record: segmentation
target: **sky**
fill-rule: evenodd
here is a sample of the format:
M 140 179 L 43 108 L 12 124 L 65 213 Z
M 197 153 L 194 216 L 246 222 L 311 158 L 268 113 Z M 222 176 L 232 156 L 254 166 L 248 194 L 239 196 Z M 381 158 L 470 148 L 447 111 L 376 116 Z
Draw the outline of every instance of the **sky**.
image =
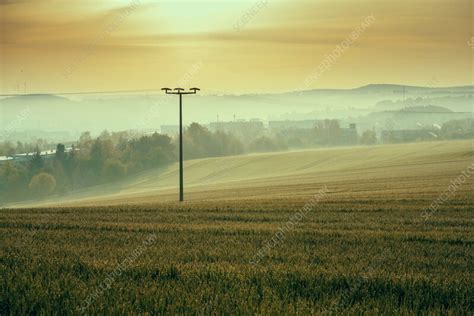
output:
M 324 0 L 302 1 L 295 0 L 185 1 L 118 0 L 114 1 L 67 0 L 0 0 L 0 93 L 43 93 L 110 90 L 151 89 L 181 85 L 185 87 L 197 86 L 203 89 L 203 93 L 262 93 L 327 88 L 353 88 L 374 83 L 387 83 L 426 86 L 473 85 L 473 64 L 474 42 L 473 5 L 471 0 Z

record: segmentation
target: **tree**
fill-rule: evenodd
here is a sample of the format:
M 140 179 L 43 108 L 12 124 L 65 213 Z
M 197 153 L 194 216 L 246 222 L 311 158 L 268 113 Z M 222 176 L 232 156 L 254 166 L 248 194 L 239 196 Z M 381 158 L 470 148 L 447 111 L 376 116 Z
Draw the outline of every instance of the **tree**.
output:
M 44 197 L 54 192 L 54 191 L 56 187 L 56 182 L 55 177 L 47 173 L 41 172 L 33 177 L 29 184 L 29 188 L 33 195 L 37 196 L 38 197 Z
M 213 156 L 217 156 L 215 143 L 211 132 L 206 128 L 202 126 L 197 123 L 192 123 L 186 130 L 184 136 L 184 146 L 186 149 L 184 153 L 186 159 L 191 159 L 207 157 Z
M 15 196 L 18 196 L 24 193 L 27 184 L 28 184 L 27 179 L 26 170 L 20 165 L 9 161 L 4 163 L 0 164 L 0 199 L 11 199 Z
M 338 120 L 331 120 L 327 119 L 319 122 L 315 127 L 315 134 L 317 142 L 323 145 L 331 145 L 336 144 L 340 142 L 341 131 Z
M 90 164 L 93 171 L 99 172 L 103 167 L 103 165 L 107 159 L 111 158 L 113 155 L 114 146 L 111 140 L 102 140 L 98 138 L 94 142 L 93 140 L 92 146 L 90 150 Z
M 377 140 L 375 131 L 371 130 L 366 130 L 362 135 L 360 139 L 360 143 L 363 145 L 373 145 L 377 143 Z
M 32 177 L 39 173 L 44 167 L 44 162 L 41 156 L 41 153 L 38 147 L 36 147 L 35 152 L 32 157 L 29 164 L 29 173 L 30 177 Z
M 66 156 L 65 149 L 65 145 L 63 144 L 57 144 L 55 156 L 55 159 L 61 163 L 62 164 L 64 163 Z
M 221 131 L 217 131 L 213 133 L 217 147 L 215 149 L 219 156 L 234 155 L 243 154 L 244 150 L 243 144 L 234 136 Z
M 11 142 L 7 141 L 0 144 L 0 156 L 6 156 L 10 157 L 14 156 L 17 152 L 16 148 L 14 146 Z
M 90 149 L 91 146 L 93 141 L 92 142 L 92 138 L 90 132 L 85 132 L 83 133 L 82 133 L 79 139 L 79 143 L 78 146 L 81 150 L 86 150 Z
M 102 140 L 107 140 L 111 139 L 111 137 L 110 133 L 106 130 L 104 130 L 100 135 L 98 138 Z
M 197 123 L 192 123 L 186 131 L 184 137 L 185 157 L 187 159 L 209 157 L 223 156 L 242 153 L 243 151 L 243 144 L 234 136 L 220 131 L 212 132 Z
M 127 168 L 125 164 L 124 164 L 118 160 L 112 159 L 110 159 L 105 162 L 103 170 L 103 174 L 106 179 L 110 181 L 117 180 L 124 177 L 125 176 L 127 172 Z
M 77 166 L 77 162 L 76 149 L 74 145 L 73 145 L 71 150 L 67 153 L 65 153 L 65 156 L 62 163 L 62 170 L 64 174 L 67 179 L 67 184 L 73 188 L 74 188 L 73 175 L 75 170 Z
M 453 120 L 444 123 L 440 129 L 439 134 L 445 139 L 454 139 L 473 138 L 474 134 L 474 119 L 470 118 L 469 119 Z
M 143 136 L 137 139 L 130 140 L 126 145 L 122 144 L 122 150 L 118 149 L 121 152 L 119 156 L 120 160 L 128 165 L 130 172 L 140 171 L 145 169 L 164 165 L 170 162 L 175 161 L 176 157 L 174 153 L 174 146 L 170 137 L 165 135 L 161 135 L 155 132 L 152 136 Z
M 277 144 L 271 139 L 267 137 L 263 136 L 254 140 L 249 146 L 250 151 L 255 152 L 266 152 L 277 151 L 279 148 Z

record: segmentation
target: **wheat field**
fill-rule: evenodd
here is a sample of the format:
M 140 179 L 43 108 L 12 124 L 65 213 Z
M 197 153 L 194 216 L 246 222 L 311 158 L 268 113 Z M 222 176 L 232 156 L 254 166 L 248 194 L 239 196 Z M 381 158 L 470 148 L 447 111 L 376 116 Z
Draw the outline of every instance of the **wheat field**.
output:
M 186 203 L 175 203 L 177 174 L 176 166 L 139 175 L 122 183 L 86 190 L 71 196 L 20 205 L 0 211 L 0 272 L 2 276 L 0 295 L 0 314 L 138 314 L 147 315 L 170 314 L 405 314 L 472 314 L 474 310 L 473 270 L 474 180 L 470 175 L 435 211 L 425 211 L 464 172 L 473 164 L 473 142 L 457 141 L 369 147 L 342 148 L 204 159 L 186 162 Z

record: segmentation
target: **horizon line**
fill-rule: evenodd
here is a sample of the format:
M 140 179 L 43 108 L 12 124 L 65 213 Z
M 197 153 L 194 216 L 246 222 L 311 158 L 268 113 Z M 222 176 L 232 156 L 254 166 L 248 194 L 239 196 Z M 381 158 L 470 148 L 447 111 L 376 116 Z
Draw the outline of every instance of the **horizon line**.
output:
M 428 86 L 421 86 L 400 84 L 382 83 L 372 83 L 352 88 L 318 88 L 302 90 L 291 90 L 283 92 L 269 92 L 257 93 L 253 92 L 241 93 L 224 92 L 198 95 L 199 96 L 242 96 L 255 95 L 282 94 L 301 93 L 315 91 L 332 91 L 336 90 L 345 91 L 356 90 L 370 87 L 381 86 L 388 86 L 409 88 L 428 89 L 442 89 L 465 88 L 474 88 L 474 84 L 468 85 L 442 86 L 438 87 Z M 46 96 L 82 95 L 119 94 L 124 94 L 129 93 L 131 94 L 147 92 L 158 92 L 162 95 L 161 88 L 157 88 L 153 89 L 120 90 L 81 91 L 73 92 L 72 91 L 64 92 L 47 92 L 25 93 L 12 93 L 0 94 L 0 97 L 11 97 Z M 218 90 L 211 90 L 204 88 L 201 90 L 216 91 Z

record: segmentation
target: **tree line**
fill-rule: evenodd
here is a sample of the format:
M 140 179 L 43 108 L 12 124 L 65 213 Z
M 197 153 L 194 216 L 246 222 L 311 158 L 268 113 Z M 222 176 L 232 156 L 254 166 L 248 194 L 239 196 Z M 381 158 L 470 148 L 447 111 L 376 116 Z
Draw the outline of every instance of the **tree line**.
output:
M 0 153 L 7 152 L 9 156 L 30 150 L 35 152 L 27 159 L 9 161 L 0 163 L 0 202 L 38 198 L 53 194 L 66 194 L 71 191 L 78 189 L 120 180 L 128 176 L 153 168 L 165 166 L 178 160 L 178 139 L 156 133 L 133 138 L 128 132 L 118 132 L 110 133 L 105 131 L 94 139 L 89 132 L 83 133 L 77 142 L 68 148 L 63 144 L 57 144 L 54 155 L 42 156 L 39 149 L 50 149 L 52 145 L 44 141 L 34 144 L 17 143 L 16 147 L 8 142 L 0 143 Z M 256 135 L 252 138 L 242 140 L 231 134 L 221 131 L 212 132 L 205 127 L 193 122 L 184 132 L 184 159 L 193 159 L 243 154 L 249 152 L 262 152 L 283 151 L 287 149 L 336 145 L 341 133 L 337 120 L 326 120 L 321 122 L 312 129 L 301 133 L 282 132 L 271 136 Z M 445 123 L 438 132 L 440 139 L 474 138 L 474 120 L 459 120 Z M 357 143 L 365 145 L 377 144 L 376 132 L 369 130 L 361 134 Z
M 69 149 L 63 144 L 57 144 L 54 155 L 41 155 L 41 149 L 37 144 L 34 149 L 34 153 L 27 158 L 12 160 L 0 163 L 0 202 L 6 202 L 20 200 L 41 198 L 53 194 L 62 195 L 77 189 L 113 182 L 148 169 L 165 166 L 177 161 L 178 153 L 177 139 L 157 133 L 132 138 L 127 132 L 119 132 L 111 133 L 104 131 L 100 136 L 93 138 L 89 132 L 83 133 L 78 140 Z M 243 144 L 234 136 L 220 131 L 212 132 L 197 123 L 192 123 L 186 130 L 184 135 L 185 159 L 191 159 L 241 154 L 246 151 Z M 8 149 L 11 156 L 16 152 L 25 148 L 14 148 L 8 143 Z

